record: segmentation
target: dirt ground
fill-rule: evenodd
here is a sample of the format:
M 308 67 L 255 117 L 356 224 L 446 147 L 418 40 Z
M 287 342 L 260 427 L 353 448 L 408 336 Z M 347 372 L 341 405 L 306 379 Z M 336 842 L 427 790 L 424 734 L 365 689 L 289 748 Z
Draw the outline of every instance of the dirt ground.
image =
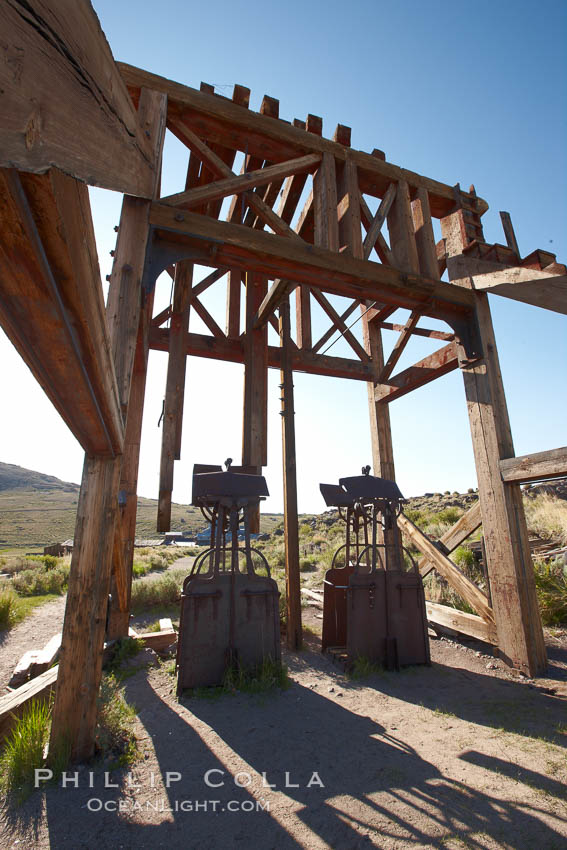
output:
M 547 631 L 550 666 L 547 678 L 531 682 L 517 677 L 478 645 L 465 645 L 446 639 L 431 641 L 432 666 L 375 675 L 363 680 L 350 680 L 319 649 L 319 637 L 310 631 L 304 651 L 284 654 L 292 685 L 287 690 L 261 697 L 246 694 L 176 701 L 171 665 L 147 650 L 135 659 L 136 671 L 125 683 L 127 695 L 139 711 L 136 728 L 141 757 L 129 770 L 108 771 L 108 764 L 82 766 L 65 787 L 49 786 L 34 793 L 22 807 L 4 814 L 0 845 L 4 848 L 91 848 L 101 850 L 160 848 L 300 848 L 354 850 L 360 848 L 546 848 L 567 848 L 567 630 Z M 64 609 L 58 600 L 38 610 L 0 644 L 0 677 L 4 684 L 23 644 L 23 635 L 50 638 Z M 304 608 L 304 620 L 313 631 L 321 630 L 320 611 Z

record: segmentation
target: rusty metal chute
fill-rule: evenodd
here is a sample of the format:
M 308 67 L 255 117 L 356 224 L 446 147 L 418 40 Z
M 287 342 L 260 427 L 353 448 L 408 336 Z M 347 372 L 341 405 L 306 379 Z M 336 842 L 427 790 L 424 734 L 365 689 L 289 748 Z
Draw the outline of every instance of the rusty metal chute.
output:
M 340 478 L 339 485 L 320 484 L 320 489 L 328 507 L 337 507 L 347 527 L 346 543 L 336 551 L 330 570 L 325 574 L 322 648 L 352 665 L 359 657 L 381 664 L 390 669 L 409 664 L 430 663 L 423 583 L 416 564 L 409 552 L 402 547 L 396 519 L 405 500 L 395 482 L 371 476 L 368 467 L 364 467 L 360 476 Z
M 227 669 L 236 666 L 252 668 L 269 658 L 276 662 L 280 661 L 279 594 L 276 582 L 271 578 L 268 564 L 262 553 L 251 548 L 249 514 L 269 493 L 264 477 L 234 470 L 229 459 L 225 473 L 220 467 L 198 465 L 194 467 L 192 504 L 199 506 L 211 524 L 211 541 L 213 545 L 195 560 L 191 574 L 184 580 L 177 657 L 178 679 L 178 694 L 187 688 L 221 684 Z M 244 546 L 239 546 L 239 526 L 244 528 Z

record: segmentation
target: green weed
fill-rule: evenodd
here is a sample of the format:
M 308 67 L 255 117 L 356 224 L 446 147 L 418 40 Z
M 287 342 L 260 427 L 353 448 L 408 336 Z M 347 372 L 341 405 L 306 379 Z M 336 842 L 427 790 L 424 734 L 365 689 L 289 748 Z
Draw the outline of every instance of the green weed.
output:
M 350 678 L 358 680 L 374 675 L 382 675 L 385 669 L 378 663 L 370 660 L 364 656 L 358 656 L 354 662 L 349 672 Z
M 32 791 L 34 786 L 34 770 L 44 765 L 44 751 L 48 741 L 50 726 L 51 709 L 49 703 L 32 700 L 24 709 L 22 715 L 16 722 L 9 735 L 0 759 L 0 785 L 5 794 L 17 804 L 22 803 Z

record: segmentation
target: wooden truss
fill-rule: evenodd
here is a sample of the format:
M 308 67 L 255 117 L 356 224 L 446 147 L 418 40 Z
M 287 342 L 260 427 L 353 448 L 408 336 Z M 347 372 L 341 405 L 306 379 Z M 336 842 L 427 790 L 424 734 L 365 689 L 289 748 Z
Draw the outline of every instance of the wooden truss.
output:
M 52 746 L 68 742 L 76 759 L 91 755 L 107 613 L 110 637 L 128 634 L 140 436 L 149 350 L 168 351 L 158 517 L 159 530 L 169 529 L 174 463 L 180 456 L 187 354 L 241 363 L 245 366 L 242 465 L 258 471 L 267 463 L 267 369 L 281 371 L 289 646 L 301 641 L 292 371 L 361 380 L 367 384 L 375 475 L 395 479 L 388 403 L 455 369 L 463 373 L 481 501 L 435 546 L 406 518 L 401 528 L 423 553 L 422 574 L 436 568 L 477 613 L 473 616 L 429 603 L 429 619 L 492 642 L 509 663 L 533 676 L 544 670 L 546 662 L 519 483 L 567 473 L 567 449 L 515 459 L 486 291 L 567 313 L 566 269 L 545 251 L 520 256 L 509 216 L 502 214 L 507 246 L 485 244 L 480 220 L 488 205 L 471 189 L 469 193 L 386 162 L 383 152 L 364 153 L 350 147 L 350 129 L 339 124 L 331 140 L 323 136 L 321 119 L 313 115 L 290 123 L 279 118 L 278 100 L 265 96 L 259 112 L 249 110 L 249 90 L 237 84 L 230 100 L 203 83 L 199 91 L 127 65 L 116 64 L 88 0 L 9 0 L 0 11 L 0 21 L 10 60 L 0 70 L 5 109 L 0 130 L 0 323 L 86 452 L 79 505 L 52 730 Z M 103 299 L 86 183 L 125 192 L 107 304 Z M 448 556 L 482 522 L 485 535 L 490 597 L 465 578 Z M 161 154 L 166 127 L 189 149 L 188 168 L 176 194 L 160 197 Z M 411 367 L 395 372 L 411 337 L 438 339 L 442 347 Z M 226 323 L 221 327 L 199 297 L 226 277 Z M 153 284 L 165 269 L 174 279 L 170 307 L 153 317 Z M 338 332 L 352 350 L 349 357 L 330 356 L 325 349 Z M 311 313 L 316 304 L 331 324 L 316 340 Z M 381 331 L 398 331 L 398 340 L 385 362 Z M 424 316 L 446 322 L 447 332 L 420 326 Z M 387 321 L 400 306 L 410 311 L 405 325 Z M 202 281 L 194 282 L 194 264 L 212 269 Z M 189 329 L 193 314 L 204 323 L 208 334 Z M 279 332 L 279 345 L 268 345 L 268 324 Z M 441 219 L 442 239 L 436 243 L 432 219 Z M 350 299 L 341 313 L 336 307 L 335 295 Z M 359 317 L 363 342 L 350 326 Z M 290 293 L 295 292 L 295 317 L 290 316 Z

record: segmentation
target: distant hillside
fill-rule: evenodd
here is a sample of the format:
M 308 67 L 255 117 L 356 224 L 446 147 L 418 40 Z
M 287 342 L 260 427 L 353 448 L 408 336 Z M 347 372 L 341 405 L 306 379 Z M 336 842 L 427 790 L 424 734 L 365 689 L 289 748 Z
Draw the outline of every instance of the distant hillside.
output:
M 29 470 L 15 465 L 0 463 L 0 549 L 17 548 L 31 549 L 63 541 L 73 537 L 79 493 L 79 485 L 62 481 L 55 477 Z M 199 509 L 189 506 L 174 503 L 172 507 L 172 530 L 193 533 L 205 527 L 205 521 Z M 155 538 L 161 536 L 156 534 L 157 500 L 138 498 L 137 538 Z M 262 518 L 262 531 L 269 531 L 282 519 L 281 515 L 265 514 Z

